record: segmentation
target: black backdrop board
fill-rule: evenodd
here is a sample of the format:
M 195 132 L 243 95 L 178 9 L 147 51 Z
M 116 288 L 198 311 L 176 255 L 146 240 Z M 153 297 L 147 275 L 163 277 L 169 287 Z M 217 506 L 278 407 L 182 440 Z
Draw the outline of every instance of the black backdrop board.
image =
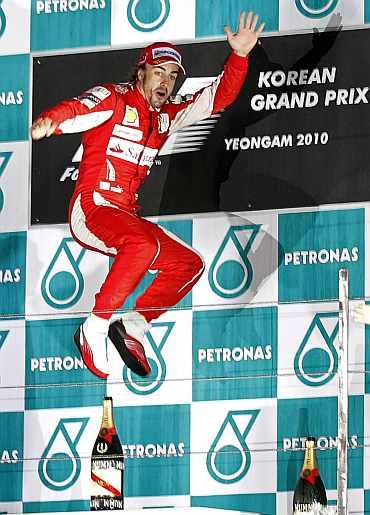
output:
M 160 155 L 140 193 L 141 212 L 142 216 L 203 212 L 253 210 L 310 206 L 321 204 L 366 201 L 370 200 L 370 125 L 369 121 L 370 29 L 268 37 L 251 52 L 249 76 L 237 101 L 223 113 L 198 151 Z M 33 116 L 63 99 L 72 97 L 96 84 L 127 81 L 139 53 L 136 49 L 33 58 Z M 32 158 L 32 196 L 31 223 L 64 223 L 67 219 L 68 202 L 73 190 L 78 160 L 75 156 L 81 140 L 81 135 L 64 135 L 33 143 Z M 181 47 L 189 77 L 208 77 L 217 75 L 230 51 L 227 42 L 190 43 Z M 293 100 L 299 103 L 292 107 Z

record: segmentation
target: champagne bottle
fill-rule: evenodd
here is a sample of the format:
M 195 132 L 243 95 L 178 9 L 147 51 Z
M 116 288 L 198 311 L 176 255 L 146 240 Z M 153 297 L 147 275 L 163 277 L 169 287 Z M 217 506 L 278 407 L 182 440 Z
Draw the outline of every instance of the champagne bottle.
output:
M 298 515 L 317 510 L 323 507 L 327 506 L 327 499 L 324 485 L 319 473 L 318 465 L 316 455 L 316 439 L 312 437 L 307 437 L 305 444 L 305 452 L 304 461 L 300 476 L 295 488 L 293 500 L 293 511 L 294 515 Z
M 121 444 L 114 424 L 112 398 L 106 396 L 103 402 L 103 415 L 100 430 L 94 445 L 91 458 L 91 490 L 90 509 L 94 511 L 99 510 L 104 510 L 123 509 L 124 505 L 123 485 L 124 467 L 124 461 Z

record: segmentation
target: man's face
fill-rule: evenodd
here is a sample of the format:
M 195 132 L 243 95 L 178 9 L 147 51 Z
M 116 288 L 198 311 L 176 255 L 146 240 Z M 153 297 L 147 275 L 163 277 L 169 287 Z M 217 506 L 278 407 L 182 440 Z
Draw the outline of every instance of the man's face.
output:
M 146 64 L 144 69 L 140 69 L 138 72 L 138 87 L 146 99 L 153 108 L 160 109 L 169 97 L 173 91 L 177 77 L 179 73 L 179 68 L 177 64 L 173 63 L 166 63 L 168 64 L 152 65 Z

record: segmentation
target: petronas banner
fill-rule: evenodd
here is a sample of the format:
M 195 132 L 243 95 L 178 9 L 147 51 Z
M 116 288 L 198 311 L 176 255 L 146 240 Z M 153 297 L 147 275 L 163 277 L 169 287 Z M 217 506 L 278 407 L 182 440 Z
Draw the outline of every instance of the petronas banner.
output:
M 314 435 L 317 440 L 319 468 L 331 506 L 336 502 L 338 356 L 339 340 L 338 269 L 349 269 L 351 306 L 369 298 L 370 285 L 366 267 L 370 252 L 367 234 L 370 223 L 370 203 L 359 205 L 312 209 L 279 210 L 174 217 L 161 225 L 203 254 L 207 270 L 192 291 L 180 303 L 153 321 L 145 339 L 145 346 L 152 373 L 144 379 L 127 369 L 110 342 L 107 347 L 110 372 L 108 380 L 95 378 L 85 366 L 72 337 L 91 307 L 95 294 L 112 264 L 109 257 L 84 249 L 71 239 L 67 225 L 32 227 L 26 231 L 2 233 L 0 240 L 0 312 L 4 314 L 0 324 L 0 479 L 0 510 L 9 513 L 72 512 L 90 509 L 91 454 L 101 423 L 101 401 L 106 395 L 114 398 L 114 418 L 125 458 L 125 509 L 166 506 L 197 506 L 233 509 L 239 512 L 285 515 L 291 512 L 294 490 L 302 465 L 306 436 Z M 370 513 L 369 439 L 370 435 L 370 327 L 349 320 L 349 512 Z M 150 271 L 122 308 L 129 309 L 156 275 Z
M 332 30 L 327 29 L 304 34 L 264 37 L 251 54 L 249 74 L 238 100 L 218 116 L 209 119 L 209 123 L 195 124 L 191 132 L 181 131 L 170 138 L 156 158 L 150 175 L 142 187 L 139 202 L 144 216 L 155 215 L 223 211 L 259 210 L 311 206 L 336 203 L 364 201 L 370 199 L 370 177 L 367 170 L 370 156 L 368 117 L 370 67 L 369 54 L 363 50 L 370 45 L 370 30 Z M 72 97 L 97 84 L 127 80 L 138 56 L 138 49 L 38 57 L 33 60 L 33 116 L 63 99 Z M 61 223 L 67 221 L 67 206 L 74 187 L 82 154 L 81 135 L 68 135 L 34 143 L 32 154 L 32 223 Z M 183 45 L 182 50 L 188 74 L 179 85 L 179 93 L 192 92 L 206 84 L 220 72 L 229 51 L 225 41 Z M 341 22 L 339 17 L 331 19 L 332 26 Z M 53 87 L 49 86 L 53 76 Z

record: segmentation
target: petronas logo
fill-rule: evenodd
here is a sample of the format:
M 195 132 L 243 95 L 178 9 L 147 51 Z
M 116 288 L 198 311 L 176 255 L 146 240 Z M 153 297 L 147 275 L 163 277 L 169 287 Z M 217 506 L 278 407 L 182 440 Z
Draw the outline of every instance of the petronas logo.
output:
M 81 249 L 80 245 L 75 242 L 73 238 L 67 237 L 62 240 L 42 280 L 41 287 L 41 292 L 44 299 L 50 306 L 56 309 L 66 309 L 76 304 L 81 297 L 84 289 L 84 279 L 79 267 L 82 259 L 85 254 L 85 249 Z
M 211 288 L 214 293 L 223 298 L 235 298 L 240 296 L 247 291 L 251 284 L 253 279 L 253 269 L 248 257 L 254 241 L 262 225 L 243 225 L 241 226 L 233 226 L 229 228 L 220 246 L 210 267 L 208 277 Z
M 4 0 L 0 0 L 0 37 L 4 34 L 6 27 L 6 18 L 5 14 L 1 5 L 3 1 Z
M 175 322 L 165 322 L 161 323 L 152 323 L 150 332 L 146 333 L 146 340 L 150 347 L 147 353 L 148 361 L 151 367 L 151 373 L 143 378 L 137 375 L 125 366 L 123 370 L 123 378 L 127 388 L 133 393 L 140 395 L 148 395 L 153 393 L 159 389 L 165 380 L 167 371 L 165 362 L 163 358 L 162 351 L 174 327 Z
M 90 418 L 62 418 L 59 422 L 52 435 L 43 453 L 39 462 L 38 469 L 39 476 L 42 482 L 47 488 L 57 491 L 65 490 L 75 484 L 79 477 L 81 470 L 81 460 L 77 450 L 78 443 Z
M 337 370 L 338 364 L 338 355 L 334 344 L 337 337 L 339 328 L 338 313 L 330 312 L 332 313 L 317 313 L 314 317 L 304 338 L 299 347 L 294 360 L 294 368 L 297 376 L 300 381 L 307 386 L 314 387 L 318 387 L 329 383 L 333 378 Z
M 0 152 L 0 177 L 1 177 L 5 170 L 7 166 L 12 155 L 12 152 Z M 1 188 L 0 189 L 0 213 L 3 209 L 4 205 L 4 194 Z M 1 19 L 1 7 L 0 5 L 0 21 Z M 0 38 L 1 36 L 1 25 L 0 27 Z
M 143 32 L 150 32 L 159 29 L 166 21 L 170 12 L 170 0 L 130 0 L 127 9 L 127 16 L 130 23 L 136 30 Z
M 295 0 L 296 6 L 299 12 L 304 16 L 310 18 L 322 18 L 327 16 L 332 13 L 338 4 L 338 0 Z
M 246 442 L 247 437 L 256 420 L 260 410 L 239 410 L 235 411 L 229 411 L 220 428 L 215 438 L 207 455 L 207 469 L 212 478 L 216 481 L 225 484 L 231 484 L 240 481 L 249 471 L 251 464 L 251 454 Z

